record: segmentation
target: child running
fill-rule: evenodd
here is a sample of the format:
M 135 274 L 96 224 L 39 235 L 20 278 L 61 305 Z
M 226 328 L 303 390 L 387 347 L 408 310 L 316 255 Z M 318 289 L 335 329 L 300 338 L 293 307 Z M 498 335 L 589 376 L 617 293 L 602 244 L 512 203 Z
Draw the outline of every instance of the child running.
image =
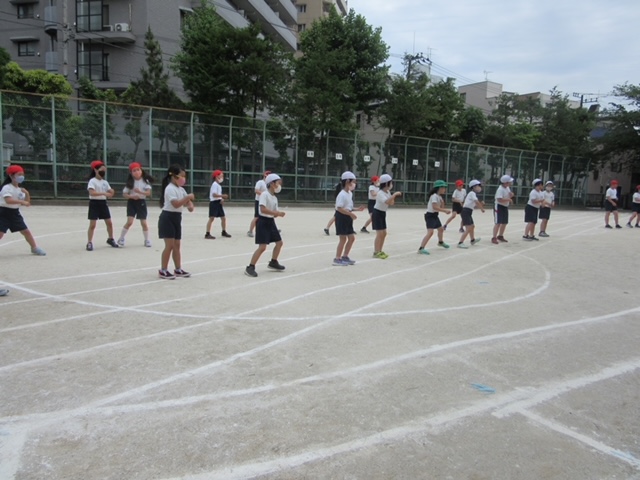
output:
M 231 238 L 231 235 L 226 232 L 226 218 L 223 206 L 224 200 L 228 199 L 228 194 L 222 194 L 222 188 L 221 184 L 224 180 L 224 173 L 220 170 L 216 170 L 211 174 L 214 180 L 211 186 L 210 192 L 209 219 L 206 228 L 206 233 L 204 238 L 213 240 L 216 237 L 211 235 L 211 228 L 215 218 L 220 218 L 222 230 L 221 235 L 224 237 Z
M 618 181 L 613 179 L 610 183 L 610 188 L 607 189 L 605 196 L 605 200 L 604 204 L 606 212 L 605 215 L 605 228 L 611 229 L 612 228 L 609 223 L 609 218 L 611 213 L 613 212 L 615 223 L 615 228 L 623 228 L 619 225 L 618 206 L 618 200 L 617 193 Z
M 553 181 L 546 181 L 545 187 L 543 191 L 544 197 L 544 201 L 540 209 L 539 214 L 539 218 L 541 222 L 539 237 L 550 237 L 547 233 L 547 227 L 550 216 L 551 210 L 555 205 L 554 185 Z
M 149 229 L 147 221 L 148 214 L 146 200 L 151 194 L 153 178 L 144 172 L 140 163 L 134 162 L 129 165 L 129 174 L 123 191 L 123 195 L 127 200 L 127 221 L 122 229 L 120 237 L 117 242 L 119 246 L 125 247 L 125 237 L 133 223 L 136 217 L 140 221 L 144 238 L 144 247 L 152 247 L 149 237 Z
M 509 220 L 509 206 L 512 202 L 513 194 L 510 189 L 510 187 L 514 179 L 508 175 L 503 175 L 500 180 L 501 184 L 498 188 L 495 195 L 494 216 L 495 224 L 493 230 L 493 235 L 491 240 L 493 244 L 504 243 L 509 243 L 504 237 L 504 233 Z
M 392 177 L 387 174 L 383 174 L 379 179 L 379 189 L 376 196 L 375 203 L 371 216 L 372 220 L 372 229 L 376 231 L 376 237 L 374 243 L 374 258 L 385 259 L 389 257 L 383 250 L 384 242 L 387 234 L 386 215 L 389 206 L 394 205 L 397 197 L 403 194 L 400 192 L 395 192 L 391 195 L 390 191 L 393 187 Z
M 434 187 L 429 193 L 429 198 L 427 208 L 424 218 L 426 223 L 427 233 L 423 239 L 418 250 L 419 254 L 429 255 L 430 254 L 425 247 L 433 235 L 435 229 L 438 233 L 438 246 L 448 249 L 449 245 L 444 242 L 443 237 L 444 229 L 439 218 L 439 212 L 450 214 L 450 210 L 445 209 L 444 202 L 442 195 L 446 194 L 447 183 L 442 180 L 436 180 Z
M 478 243 L 481 239 L 474 236 L 475 225 L 472 216 L 474 208 L 479 208 L 484 214 L 484 203 L 477 198 L 477 194 L 482 190 L 482 185 L 480 181 L 474 179 L 469 184 L 470 191 L 465 198 L 461 215 L 461 220 L 464 227 L 464 231 L 457 246 L 459 248 L 465 249 L 469 248 L 463 243 L 468 235 L 470 238 L 470 242 L 472 246 Z
M 635 227 L 640 229 L 640 185 L 636 185 L 636 191 L 633 195 L 632 200 L 632 213 L 627 223 L 627 227 L 632 228 L 632 222 L 635 217 L 636 220 Z
M 254 217 L 251 222 L 250 227 L 247 233 L 247 237 L 255 237 L 253 232 L 256 226 L 257 221 L 259 217 L 259 210 L 260 212 L 259 201 L 260 195 L 267 189 L 265 180 L 268 175 L 271 174 L 271 171 L 265 171 L 262 178 L 255 183 L 254 190 L 255 195 L 254 208 Z
M 444 230 L 446 230 L 449 223 L 455 219 L 457 215 L 462 213 L 463 205 L 466 196 L 466 192 L 464 188 L 464 182 L 461 180 L 457 180 L 455 183 L 456 188 L 452 195 L 452 211 L 451 215 L 447 221 L 444 226 Z M 462 219 L 461 221 L 459 230 L 460 234 L 464 232 Z
M 358 217 L 352 212 L 355 210 L 360 211 L 364 210 L 364 207 L 354 208 L 353 199 L 353 192 L 356 187 L 356 175 L 349 171 L 345 171 L 341 176 L 341 182 L 338 187 L 340 190 L 336 198 L 335 209 L 335 218 L 336 234 L 339 238 L 336 254 L 332 264 L 335 266 L 343 266 L 354 265 L 356 262 L 348 257 L 355 240 L 355 232 L 353 228 L 353 221 Z
M 183 187 L 186 182 L 186 174 L 181 165 L 174 164 L 169 167 L 166 175 L 162 181 L 160 201 L 159 202 L 162 209 L 158 222 L 159 238 L 164 239 L 165 247 L 161 255 L 161 267 L 158 278 L 172 280 L 178 277 L 188 277 L 192 274 L 182 269 L 181 248 L 182 229 L 181 224 L 183 207 L 186 206 L 189 212 L 194 212 L 193 202 L 195 198 L 193 193 L 188 194 Z M 175 268 L 172 274 L 168 269 L 169 261 L 172 256 Z
M 115 193 L 106 180 L 107 167 L 101 160 L 96 160 L 91 163 L 91 170 L 90 178 L 87 189 L 89 193 L 89 203 L 88 218 L 90 221 L 88 232 L 88 242 L 86 246 L 86 251 L 91 251 L 94 249 L 93 242 L 93 238 L 96 226 L 97 220 L 103 219 L 107 228 L 108 238 L 106 243 L 115 248 L 119 247 L 113 237 L 113 225 L 109 208 L 107 202 L 107 198 L 112 198 Z
M 533 188 L 530 193 L 528 202 L 525 207 L 524 220 L 526 224 L 524 232 L 523 239 L 529 241 L 533 240 L 537 241 L 539 240 L 535 235 L 535 229 L 538 219 L 539 210 L 544 202 L 543 183 L 543 179 L 535 179 L 533 182 Z
M 46 255 L 45 251 L 37 246 L 35 239 L 25 223 L 23 218 L 19 210 L 20 206 L 30 207 L 30 194 L 26 189 L 19 186 L 25 179 L 24 171 L 22 167 L 18 165 L 10 165 L 6 171 L 6 177 L 0 190 L 0 238 L 1 240 L 9 229 L 12 233 L 20 232 L 30 246 L 32 254 L 42 256 Z M 8 293 L 8 289 L 4 294 Z
M 259 259 L 270 243 L 274 242 L 275 246 L 273 250 L 272 257 L 268 265 L 269 270 L 284 271 L 285 267 L 278 262 L 278 258 L 282 248 L 283 244 L 280 233 L 275 222 L 275 217 L 285 217 L 285 212 L 278 210 L 278 201 L 276 195 L 281 191 L 282 185 L 282 181 L 281 177 L 271 172 L 265 179 L 266 190 L 260 194 L 259 205 L 259 216 L 256 223 L 256 229 L 255 242 L 258 246 L 251 259 L 250 263 L 245 270 L 245 274 L 254 278 L 258 276 L 255 267 Z
M 379 185 L 379 177 L 374 175 L 371 179 L 371 184 L 368 189 L 368 202 L 367 206 L 369 214 L 369 217 L 364 225 L 360 231 L 363 233 L 369 233 L 367 227 L 372 223 L 373 217 L 373 212 L 376 202 L 376 196 L 378 191 L 380 190 Z

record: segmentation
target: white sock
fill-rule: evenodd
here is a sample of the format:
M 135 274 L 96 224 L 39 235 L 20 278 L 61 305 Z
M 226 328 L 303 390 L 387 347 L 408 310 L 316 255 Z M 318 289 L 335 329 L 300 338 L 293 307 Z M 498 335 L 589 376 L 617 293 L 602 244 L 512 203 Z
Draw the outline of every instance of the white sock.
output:
M 121 234 L 120 238 L 124 239 L 127 233 L 128 233 L 128 229 L 127 228 L 123 228 L 121 232 Z
M 149 241 L 149 230 L 143 230 L 143 233 L 145 241 Z

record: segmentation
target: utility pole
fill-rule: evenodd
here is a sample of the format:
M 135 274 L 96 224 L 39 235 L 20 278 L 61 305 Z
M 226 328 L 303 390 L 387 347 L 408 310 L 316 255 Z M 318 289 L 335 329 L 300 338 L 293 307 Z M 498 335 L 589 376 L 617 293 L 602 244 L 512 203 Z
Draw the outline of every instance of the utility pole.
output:
M 68 52 L 69 32 L 68 18 L 67 5 L 67 0 L 62 0 L 62 51 L 63 75 L 68 81 Z
M 572 97 L 579 98 L 580 98 L 580 108 L 582 108 L 584 104 L 589 103 L 597 103 L 598 101 L 598 97 L 596 97 L 600 94 L 594 93 L 580 93 L 574 92 Z M 593 98 L 591 98 L 585 99 L 585 96 L 589 96 Z

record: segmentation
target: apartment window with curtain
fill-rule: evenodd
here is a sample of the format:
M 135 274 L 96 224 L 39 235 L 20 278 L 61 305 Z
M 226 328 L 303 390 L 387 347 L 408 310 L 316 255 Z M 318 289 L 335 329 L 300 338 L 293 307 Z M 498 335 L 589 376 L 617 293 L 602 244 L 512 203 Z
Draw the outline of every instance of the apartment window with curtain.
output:
M 296 7 L 298 7 L 298 12 L 301 13 L 306 13 L 307 7 L 307 5 L 305 4 L 300 4 Z
M 102 31 L 105 24 L 103 20 L 103 4 L 101 0 L 76 0 L 76 16 L 77 30 L 80 32 Z
M 35 56 L 36 52 L 36 42 L 32 41 L 27 41 L 29 42 L 19 42 L 18 45 L 18 56 Z
M 20 19 L 34 18 L 35 14 L 35 3 L 28 3 L 26 4 L 17 5 L 17 18 Z
M 78 44 L 77 61 L 77 74 L 78 78 L 83 77 L 87 77 L 93 81 L 109 81 L 109 59 L 108 54 L 104 54 L 104 46 L 100 43 L 83 42 Z

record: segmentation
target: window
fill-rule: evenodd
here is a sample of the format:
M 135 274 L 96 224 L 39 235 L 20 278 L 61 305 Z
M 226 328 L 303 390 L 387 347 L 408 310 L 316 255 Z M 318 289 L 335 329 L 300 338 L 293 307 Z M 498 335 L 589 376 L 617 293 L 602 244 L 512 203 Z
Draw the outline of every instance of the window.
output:
M 104 12 L 102 2 L 101 0 L 76 0 L 77 31 L 82 32 L 96 31 L 98 32 L 103 30 L 103 26 L 107 23 L 103 23 L 103 16 Z
M 305 4 L 302 4 L 298 5 L 298 12 L 301 13 L 306 13 L 306 9 L 307 5 Z
M 19 19 L 34 18 L 34 16 L 35 4 L 31 3 L 27 3 L 29 4 L 22 4 L 17 6 L 17 16 Z
M 89 42 L 78 43 L 77 60 L 78 78 L 83 77 L 87 77 L 93 81 L 109 81 L 109 55 L 104 53 L 103 44 L 93 44 Z
M 298 32 L 304 32 L 306 29 L 306 24 L 299 24 L 298 27 Z
M 26 42 L 19 42 L 18 45 L 18 56 L 35 56 L 36 52 L 36 42 L 30 41 Z

